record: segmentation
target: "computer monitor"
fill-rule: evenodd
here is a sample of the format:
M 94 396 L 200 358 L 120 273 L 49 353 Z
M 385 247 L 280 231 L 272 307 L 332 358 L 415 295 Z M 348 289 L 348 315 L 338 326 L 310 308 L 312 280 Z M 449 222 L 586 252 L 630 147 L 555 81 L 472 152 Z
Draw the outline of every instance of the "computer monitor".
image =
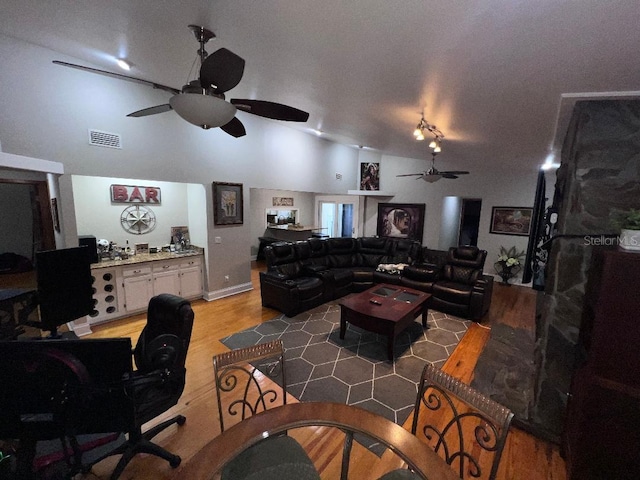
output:
M 86 246 L 55 250 L 36 252 L 36 266 L 38 298 L 40 313 L 41 328 L 52 332 L 52 337 L 56 336 L 58 327 L 66 323 L 87 315 L 93 311 L 93 294 L 90 261 Z

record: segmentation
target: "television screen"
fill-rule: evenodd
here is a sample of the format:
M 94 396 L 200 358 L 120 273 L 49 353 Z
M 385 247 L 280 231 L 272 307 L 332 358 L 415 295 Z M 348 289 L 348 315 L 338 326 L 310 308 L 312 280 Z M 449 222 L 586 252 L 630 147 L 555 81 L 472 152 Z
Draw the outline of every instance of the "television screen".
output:
M 89 257 L 86 252 L 87 246 L 39 252 L 36 255 L 36 268 L 38 297 L 42 329 L 55 331 L 58 326 L 92 313 L 93 307 L 93 299 L 92 278 Z

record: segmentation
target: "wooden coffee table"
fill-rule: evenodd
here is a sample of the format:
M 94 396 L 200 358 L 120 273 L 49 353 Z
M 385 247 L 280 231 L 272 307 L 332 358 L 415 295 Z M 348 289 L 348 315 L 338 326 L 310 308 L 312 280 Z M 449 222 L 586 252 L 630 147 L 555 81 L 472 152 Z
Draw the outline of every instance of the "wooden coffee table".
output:
M 432 295 L 420 291 L 396 285 L 380 284 L 356 295 L 344 298 L 337 302 L 341 308 L 340 331 L 340 338 L 344 339 L 348 322 L 365 330 L 388 336 L 388 359 L 393 362 L 393 350 L 395 338 L 403 331 L 412 324 L 417 316 L 422 314 L 422 326 L 427 327 L 427 310 L 426 302 Z

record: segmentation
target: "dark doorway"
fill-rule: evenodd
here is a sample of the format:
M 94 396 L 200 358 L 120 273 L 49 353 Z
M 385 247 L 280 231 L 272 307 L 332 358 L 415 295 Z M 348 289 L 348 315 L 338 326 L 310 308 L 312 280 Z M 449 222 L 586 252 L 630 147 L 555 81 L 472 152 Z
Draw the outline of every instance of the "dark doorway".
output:
M 461 219 L 458 243 L 460 245 L 470 245 L 477 246 L 481 207 L 482 202 L 481 199 L 462 199 Z

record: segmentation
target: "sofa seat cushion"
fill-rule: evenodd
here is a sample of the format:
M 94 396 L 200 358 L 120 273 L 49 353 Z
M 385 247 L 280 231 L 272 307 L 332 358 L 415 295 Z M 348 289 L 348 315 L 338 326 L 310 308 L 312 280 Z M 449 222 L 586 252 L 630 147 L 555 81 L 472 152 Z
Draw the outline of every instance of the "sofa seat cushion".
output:
M 473 290 L 473 286 L 449 281 L 437 281 L 433 286 L 433 294 L 434 296 L 447 302 L 466 305 L 470 303 L 471 294 Z
M 330 270 L 334 283 L 335 287 L 340 287 L 348 285 L 352 283 L 354 274 L 352 269 L 348 268 L 332 268 Z
M 297 288 L 299 295 L 300 300 L 308 299 L 317 295 L 323 291 L 323 284 L 321 278 L 311 277 L 299 277 L 293 280 L 289 280 L 291 286 Z
M 359 267 L 355 267 L 351 269 L 353 276 L 353 282 L 373 282 L 373 274 L 376 268 Z
M 397 273 L 392 273 L 385 271 L 380 271 L 376 270 L 373 274 L 374 283 L 383 283 L 395 285 L 399 285 L 401 281 L 401 275 Z

